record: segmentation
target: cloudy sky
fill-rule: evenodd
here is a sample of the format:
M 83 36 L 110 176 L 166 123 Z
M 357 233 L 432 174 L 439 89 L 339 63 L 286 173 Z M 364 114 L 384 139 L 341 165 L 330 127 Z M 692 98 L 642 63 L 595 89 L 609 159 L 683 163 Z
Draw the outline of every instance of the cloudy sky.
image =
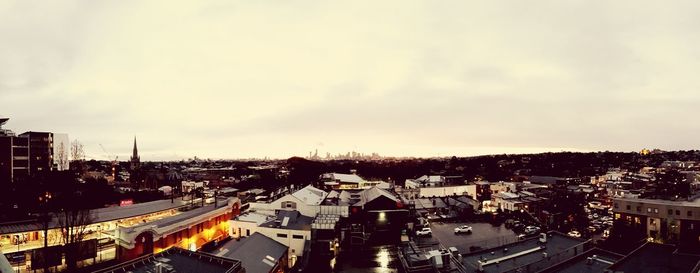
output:
M 322 154 L 354 151 L 399 156 L 440 156 L 572 150 L 577 151 L 660 149 L 697 149 L 700 142 L 700 75 L 700 5 L 695 1 L 660 1 L 640 5 L 635 1 L 263 1 L 11 1 L 0 1 L 0 116 L 12 118 L 6 127 L 19 133 L 29 130 L 67 133 L 85 144 L 88 156 L 105 160 L 106 152 L 127 159 L 135 135 L 144 161 L 196 157 L 211 158 L 286 157 L 305 154 L 317 147 Z

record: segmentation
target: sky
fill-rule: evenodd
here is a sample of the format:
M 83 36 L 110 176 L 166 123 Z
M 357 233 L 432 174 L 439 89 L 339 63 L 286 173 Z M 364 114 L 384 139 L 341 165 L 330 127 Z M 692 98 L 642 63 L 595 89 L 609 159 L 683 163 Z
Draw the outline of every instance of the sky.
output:
M 700 3 L 696 1 L 651 1 L 641 6 L 638 1 L 559 0 L 555 1 L 218 1 L 0 1 L 0 116 L 11 118 L 5 127 L 19 133 L 30 130 L 65 133 L 84 144 L 88 158 L 127 160 L 136 136 L 142 160 L 165 160 L 193 158 L 248 158 L 304 156 L 316 149 L 323 155 L 354 151 L 392 156 L 417 156 L 421 157 L 559 151 L 636 151 L 646 148 L 680 150 L 699 149 L 700 72 Z

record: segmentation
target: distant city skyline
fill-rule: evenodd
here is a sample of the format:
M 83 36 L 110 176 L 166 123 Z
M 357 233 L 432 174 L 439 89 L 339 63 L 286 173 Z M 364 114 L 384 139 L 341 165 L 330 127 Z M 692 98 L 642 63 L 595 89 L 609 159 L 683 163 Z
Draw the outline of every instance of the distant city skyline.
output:
M 486 154 L 574 151 L 638 151 L 642 149 L 687 150 L 700 148 L 700 124 L 693 119 L 700 115 L 700 81 L 695 74 L 700 68 L 696 15 L 700 2 L 640 4 L 636 1 L 484 2 L 450 1 L 377 1 L 283 3 L 267 1 L 127 2 L 64 1 L 57 3 L 6 1 L 0 3 L 0 115 L 11 119 L 5 127 L 19 133 L 32 130 L 64 133 L 84 143 L 87 157 L 105 160 L 115 154 L 122 161 L 128 160 L 136 136 L 142 161 L 176 160 L 196 157 L 218 159 L 306 157 L 311 149 L 336 154 L 352 151 L 402 157 L 468 156 Z

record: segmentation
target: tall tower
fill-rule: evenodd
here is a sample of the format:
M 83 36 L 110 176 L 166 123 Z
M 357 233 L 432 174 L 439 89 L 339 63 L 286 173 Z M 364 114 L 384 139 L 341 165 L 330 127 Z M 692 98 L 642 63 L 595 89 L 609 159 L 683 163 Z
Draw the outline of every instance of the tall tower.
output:
M 131 157 L 131 170 L 135 170 L 139 168 L 140 166 L 140 158 L 138 154 L 136 139 L 136 137 L 134 137 L 133 153 Z

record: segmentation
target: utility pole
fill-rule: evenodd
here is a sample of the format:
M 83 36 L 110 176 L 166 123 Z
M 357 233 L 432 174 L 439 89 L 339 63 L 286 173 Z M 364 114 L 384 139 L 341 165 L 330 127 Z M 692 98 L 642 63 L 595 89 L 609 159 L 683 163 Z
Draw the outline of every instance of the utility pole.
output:
M 48 256 L 48 229 L 49 225 L 50 217 L 48 210 L 48 206 L 47 203 L 51 200 L 52 196 L 50 192 L 46 192 L 41 196 L 39 198 L 40 204 L 43 209 L 42 221 L 43 225 L 44 244 L 43 253 L 43 268 L 44 272 L 49 272 L 48 264 L 47 260 Z

